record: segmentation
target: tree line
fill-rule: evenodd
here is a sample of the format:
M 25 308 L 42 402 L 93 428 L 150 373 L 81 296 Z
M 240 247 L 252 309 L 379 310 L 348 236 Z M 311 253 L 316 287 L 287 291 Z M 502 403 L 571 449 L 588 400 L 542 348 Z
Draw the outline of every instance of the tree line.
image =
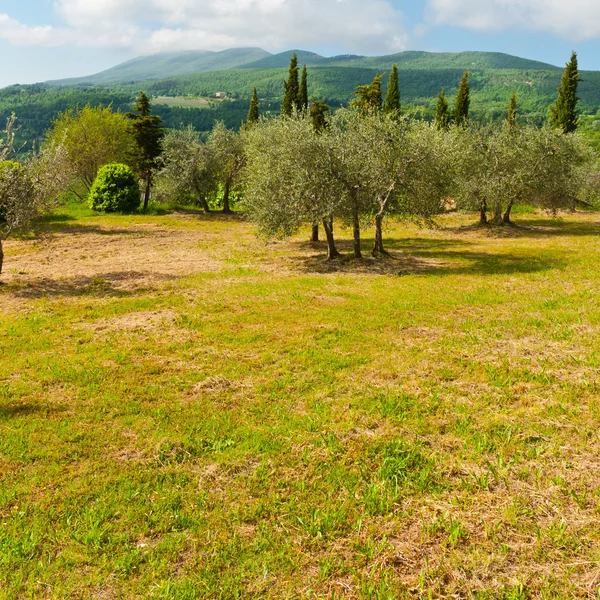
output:
M 513 206 L 526 203 L 553 211 L 591 200 L 597 180 L 596 156 L 576 132 L 577 126 L 577 57 L 573 53 L 551 112 L 551 123 L 541 128 L 519 122 L 516 95 L 512 97 L 505 122 L 484 126 L 469 119 L 470 88 L 468 71 L 462 78 L 452 111 L 443 90 L 438 96 L 435 120 L 431 123 L 403 115 L 398 72 L 394 65 L 384 94 L 381 73 L 369 84 L 356 87 L 351 107 L 334 111 L 322 101 L 309 97 L 309 75 L 305 66 L 300 72 L 296 56 L 292 56 L 279 116 L 261 115 L 258 93 L 254 87 L 247 118 L 239 132 L 218 121 L 206 137 L 190 126 L 166 130 L 142 91 L 132 111 L 125 114 L 102 106 L 68 110 L 56 118 L 40 150 L 17 163 L 14 142 L 15 119 L 9 119 L 0 156 L 0 244 L 10 233 L 26 229 L 39 211 L 50 208 L 59 193 L 68 190 L 83 199 L 89 196 L 95 209 L 118 210 L 147 209 L 150 200 L 194 204 L 209 212 L 219 204 L 224 212 L 231 212 L 233 203 L 240 201 L 263 237 L 290 236 L 306 223 L 312 224 L 312 239 L 318 241 L 320 228 L 324 231 L 330 259 L 339 256 L 335 240 L 336 223 L 352 229 L 354 257 L 362 257 L 361 237 L 365 227 L 375 227 L 374 255 L 386 254 L 383 232 L 386 217 L 430 219 L 450 206 L 478 212 L 480 224 L 510 224 Z M 144 193 L 129 186 L 124 205 L 106 198 L 106 190 L 140 180 Z M 109 164 L 123 165 L 130 173 L 118 167 L 98 172 Z

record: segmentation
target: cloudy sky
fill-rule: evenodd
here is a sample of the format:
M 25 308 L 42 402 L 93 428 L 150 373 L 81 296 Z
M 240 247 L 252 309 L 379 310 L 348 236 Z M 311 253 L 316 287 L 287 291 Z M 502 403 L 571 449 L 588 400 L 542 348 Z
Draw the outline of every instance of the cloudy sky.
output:
M 381 54 L 411 49 L 439 51 L 487 50 L 505 52 L 561 65 L 566 62 L 572 49 L 579 51 L 581 68 L 600 70 L 600 0 L 0 0 L 0 50 L 2 58 L 0 86 L 91 74 L 141 54 L 184 49 L 221 49 L 244 46 L 259 46 L 273 52 L 299 48 L 331 55 L 344 53 Z

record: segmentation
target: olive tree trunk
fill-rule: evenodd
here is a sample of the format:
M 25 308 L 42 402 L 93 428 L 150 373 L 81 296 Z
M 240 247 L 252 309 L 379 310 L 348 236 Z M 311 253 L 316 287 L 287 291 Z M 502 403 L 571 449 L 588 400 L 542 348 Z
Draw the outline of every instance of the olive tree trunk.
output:
M 319 226 L 318 221 L 317 223 L 313 223 L 312 227 L 312 231 L 311 242 L 319 242 Z
M 2 274 L 3 262 L 4 257 L 3 246 L 3 241 L 1 237 L 0 239 L 0 275 Z
M 352 188 L 351 193 L 352 216 L 353 230 L 353 245 L 354 257 L 358 259 L 362 258 L 361 247 L 360 220 L 359 218 L 357 190 Z
M 340 256 L 340 254 L 335 246 L 335 242 L 333 230 L 333 217 L 323 219 L 323 227 L 326 235 L 328 247 L 328 260 L 332 260 Z
M 480 222 L 479 220 L 480 225 L 487 225 L 488 222 L 487 217 L 487 204 L 485 199 L 481 201 L 480 210 Z
M 513 207 L 513 201 L 511 200 L 508 205 L 503 215 L 502 220 L 503 224 L 507 224 L 507 225 L 512 223 L 511 218 L 511 211 Z
M 232 212 L 229 202 L 231 183 L 231 179 L 227 178 L 224 185 L 223 208 L 222 212 L 226 214 L 231 214 Z
M 382 255 L 386 255 L 389 253 L 384 249 L 383 242 L 383 233 L 382 229 L 383 219 L 383 214 L 376 214 L 375 221 L 375 242 L 374 247 L 372 252 L 373 256 Z

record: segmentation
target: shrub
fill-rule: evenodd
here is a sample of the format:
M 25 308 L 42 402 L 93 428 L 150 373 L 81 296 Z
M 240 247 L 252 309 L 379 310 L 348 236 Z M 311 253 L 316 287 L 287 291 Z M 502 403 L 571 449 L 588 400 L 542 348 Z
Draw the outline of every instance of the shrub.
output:
M 89 197 L 90 207 L 95 210 L 110 212 L 133 212 L 139 208 L 141 201 L 140 188 L 136 177 L 133 172 L 128 166 L 121 164 L 109 164 L 99 169 L 98 174 L 91 188 Z

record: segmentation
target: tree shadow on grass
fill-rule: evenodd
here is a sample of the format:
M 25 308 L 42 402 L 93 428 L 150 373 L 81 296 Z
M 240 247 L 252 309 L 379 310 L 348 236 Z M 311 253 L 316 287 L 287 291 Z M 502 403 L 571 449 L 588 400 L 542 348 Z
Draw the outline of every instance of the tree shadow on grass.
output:
M 53 414 L 66 411 L 66 407 L 59 405 L 44 405 L 33 403 L 24 403 L 20 404 L 11 404 L 4 406 L 0 406 L 0 421 L 26 416 L 42 414 L 47 416 Z
M 470 243 L 463 240 L 442 240 L 422 238 L 406 238 L 398 240 L 387 240 L 384 244 L 390 254 L 373 258 L 370 252 L 363 252 L 363 258 L 356 260 L 350 253 L 352 243 L 344 242 L 338 243 L 338 249 L 344 254 L 338 259 L 327 261 L 325 243 L 310 243 L 313 248 L 320 251 L 319 255 L 303 256 L 291 259 L 297 266 L 300 271 L 312 273 L 341 273 L 391 275 L 397 276 L 418 274 L 445 275 L 494 275 L 541 272 L 564 267 L 566 263 L 554 257 L 506 254 L 498 254 L 469 250 Z
M 58 297 L 129 297 L 157 290 L 156 283 L 175 280 L 176 276 L 167 275 L 144 271 L 118 271 L 120 272 L 99 273 L 93 276 L 81 276 L 69 278 L 38 278 L 19 283 L 4 286 L 3 292 L 8 292 L 20 298 L 31 299 Z
M 539 238 L 553 236 L 600 236 L 600 222 L 582 222 L 560 218 L 552 219 L 534 219 L 521 219 L 508 225 L 481 225 L 477 223 L 455 227 L 448 227 L 443 230 L 458 235 L 467 233 L 476 232 L 484 236 L 496 238 Z

